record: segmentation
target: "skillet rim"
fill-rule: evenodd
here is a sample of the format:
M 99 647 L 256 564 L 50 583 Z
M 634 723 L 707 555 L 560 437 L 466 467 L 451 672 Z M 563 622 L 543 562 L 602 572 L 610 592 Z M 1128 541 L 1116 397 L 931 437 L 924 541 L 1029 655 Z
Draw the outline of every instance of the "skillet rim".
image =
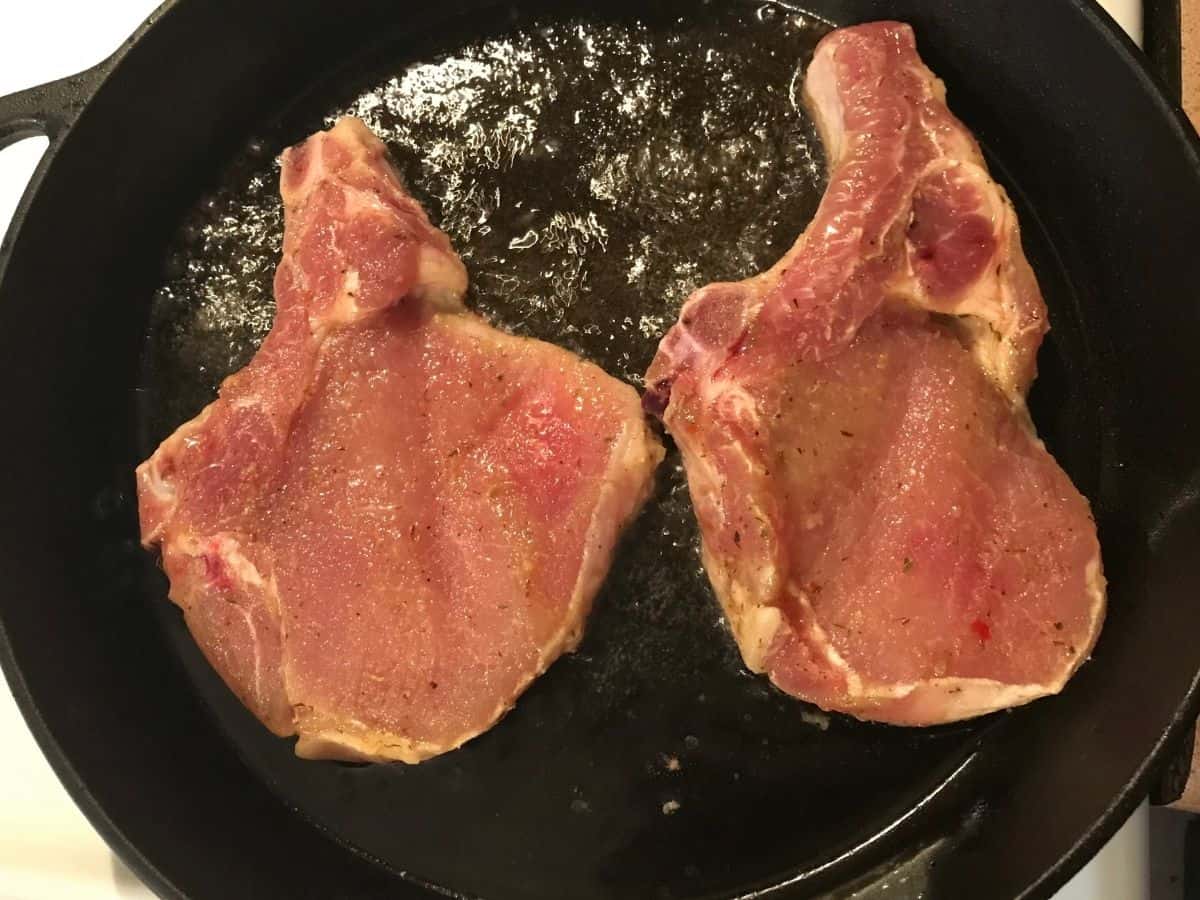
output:
M 3 618 L 0 614 L 0 665 L 16 702 L 36 742 L 69 795 L 114 853 L 160 897 L 186 897 L 184 890 L 169 880 L 110 816 L 75 769 L 67 752 L 48 727 L 14 657 Z M 1023 898 L 1048 897 L 1058 890 L 1112 837 L 1146 795 L 1159 765 L 1194 723 L 1200 710 L 1200 669 L 1199 665 L 1178 708 L 1134 773 L 1076 842 L 1021 893 Z M 104 88 L 112 75 L 160 21 L 189 0 L 164 0 L 111 55 L 90 69 L 51 84 L 71 82 L 69 90 L 79 99 L 57 128 L 51 126 L 48 112 L 35 117 L 41 127 L 21 132 L 16 139 L 42 130 L 51 140 L 25 190 L 0 245 L 0 292 L 29 210 L 36 204 L 42 184 L 52 172 L 57 155 L 70 139 L 71 127 Z M 1152 72 L 1151 61 L 1096 0 L 1064 0 L 1097 32 L 1165 120 L 1189 165 L 1200 180 L 1200 137 L 1178 102 Z M 787 881 L 771 890 L 786 889 Z M 5 98 L 0 96 L 0 116 Z
M 1147 796 L 1158 768 L 1194 724 L 1200 711 L 1200 669 L 1198 669 L 1174 715 L 1133 775 L 1100 815 L 1067 852 L 1024 891 L 1023 898 L 1049 897 L 1063 887 L 1112 837 Z M 1150 59 L 1096 0 L 1070 0 L 1119 58 L 1126 63 L 1134 77 L 1171 124 L 1192 170 L 1200 174 L 1200 136 L 1178 101 L 1170 96 L 1164 86 L 1153 73 Z
M 39 748 L 67 793 L 114 854 L 159 897 L 186 898 L 185 892 L 169 880 L 152 860 L 127 836 L 119 823 L 112 819 L 74 767 L 67 752 L 48 727 L 14 657 L 4 618 L 0 613 L 0 671 L 5 677 L 15 702 Z M 37 201 L 41 186 L 51 171 L 59 153 L 69 140 L 74 122 L 84 114 L 111 75 L 160 20 L 185 0 L 165 0 L 132 32 L 112 54 L 75 76 L 87 82 L 79 85 L 79 104 L 77 110 L 70 114 L 57 133 L 43 118 L 40 127 L 15 139 L 41 131 L 50 139 L 23 193 L 0 244 L 0 294 L 28 212 Z M 0 142 L 0 151 L 7 144 Z

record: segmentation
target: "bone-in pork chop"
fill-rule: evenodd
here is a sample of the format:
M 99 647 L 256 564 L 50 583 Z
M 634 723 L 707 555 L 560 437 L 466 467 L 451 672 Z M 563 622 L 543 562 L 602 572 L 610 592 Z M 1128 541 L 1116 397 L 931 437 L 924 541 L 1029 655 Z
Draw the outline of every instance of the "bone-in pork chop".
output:
M 636 391 L 560 348 L 500 332 L 462 307 L 467 275 L 447 239 L 403 189 L 378 140 L 357 120 L 347 119 L 284 154 L 281 183 L 286 215 L 283 255 L 275 280 L 277 315 L 272 329 L 252 362 L 224 382 L 218 399 L 169 437 L 137 471 L 143 544 L 160 546 L 171 592 L 199 646 L 233 691 L 276 734 L 297 736 L 300 756 L 414 762 L 456 747 L 493 724 L 531 681 L 577 642 L 622 528 L 643 502 L 662 449 L 647 430 Z
M 1037 438 L 1024 404 L 1047 323 L 1044 302 L 1022 250 L 1015 213 L 1003 190 L 990 179 L 975 139 L 945 106 L 943 84 L 921 63 L 908 25 L 876 23 L 832 32 L 818 46 L 806 77 L 807 100 L 821 127 L 830 167 L 829 187 L 811 225 L 775 267 L 744 282 L 708 285 L 689 297 L 648 372 L 646 407 L 660 414 L 681 449 L 702 534 L 703 560 L 747 664 L 796 697 L 865 719 L 920 725 L 958 720 L 1057 692 L 1090 652 L 1101 625 L 1105 601 L 1098 542 L 1088 505 Z

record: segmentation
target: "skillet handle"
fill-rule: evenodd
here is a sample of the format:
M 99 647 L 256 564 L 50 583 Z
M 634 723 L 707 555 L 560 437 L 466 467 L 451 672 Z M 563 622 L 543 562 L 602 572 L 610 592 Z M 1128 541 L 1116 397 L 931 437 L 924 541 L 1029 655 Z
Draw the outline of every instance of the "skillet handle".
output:
M 27 137 L 45 135 L 54 143 L 67 132 L 97 85 L 109 71 L 110 61 L 105 61 L 80 73 L 4 96 L 0 96 L 0 149 Z

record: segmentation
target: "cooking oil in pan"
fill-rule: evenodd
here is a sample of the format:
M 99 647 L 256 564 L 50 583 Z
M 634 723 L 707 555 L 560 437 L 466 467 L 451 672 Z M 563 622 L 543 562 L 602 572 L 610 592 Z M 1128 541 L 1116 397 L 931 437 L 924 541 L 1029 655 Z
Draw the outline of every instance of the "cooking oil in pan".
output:
M 282 118 L 275 146 L 257 140 L 233 169 L 233 179 L 194 209 L 184 226 L 153 310 L 149 363 L 156 440 L 211 400 L 221 379 L 247 362 L 272 323 L 271 279 L 281 245 L 282 211 L 277 191 L 278 150 L 346 114 L 358 116 L 387 143 L 407 185 L 453 242 L 471 273 L 470 305 L 504 328 L 566 346 L 636 386 L 687 293 L 710 281 L 742 278 L 773 263 L 801 232 L 820 198 L 825 169 L 819 140 L 798 94 L 803 69 L 826 25 L 778 5 L 713 5 L 704 18 L 609 22 L 556 20 L 462 43 L 396 71 L 383 71 L 351 97 L 315 93 Z M 614 582 L 655 625 L 605 663 L 615 674 L 664 649 L 653 637 L 703 626 L 704 644 L 736 668 L 736 654 L 699 566 L 695 527 L 677 457 L 665 464 L 660 496 L 641 519 Z
M 227 178 L 185 218 L 153 306 L 145 362 L 146 450 L 213 398 L 220 380 L 249 360 L 272 321 L 271 279 L 282 241 L 276 154 L 345 113 L 359 116 L 386 141 L 410 190 L 453 241 L 471 273 L 470 305 L 504 328 L 566 346 L 636 386 L 687 293 L 708 282 L 743 278 L 773 263 L 804 228 L 821 196 L 824 164 L 818 138 L 799 98 L 799 77 L 826 25 L 779 5 L 713 1 L 676 20 L 655 3 L 641 20 L 616 15 L 470 22 L 461 40 L 444 33 L 419 48 L 403 35 L 349 77 L 338 76 L 302 96 L 231 165 Z M 531 687 L 504 722 L 460 750 L 413 768 L 316 766 L 296 759 L 237 706 L 175 622 L 175 637 L 197 685 L 247 762 L 292 807 L 373 857 L 469 895 L 493 892 L 498 878 L 535 870 L 545 882 L 539 896 L 642 896 L 661 880 L 662 896 L 680 895 L 719 858 L 715 886 L 754 883 L 894 824 L 891 809 L 909 809 L 953 771 L 971 745 L 971 725 L 911 733 L 822 716 L 745 673 L 699 564 L 694 520 L 677 454 L 661 467 L 658 489 L 626 541 L 596 603 L 582 646 Z M 787 827 L 745 828 L 745 822 L 792 823 Z M 578 872 L 596 874 L 582 894 Z
M 344 114 L 358 115 L 387 142 L 412 191 L 449 235 L 471 272 L 471 305 L 505 328 L 565 345 L 636 385 L 686 294 L 710 280 L 741 278 L 772 263 L 801 231 L 819 199 L 824 166 L 818 138 L 797 97 L 798 77 L 824 25 L 781 7 L 733 4 L 712 9 L 710 17 L 670 24 L 557 22 L 467 44 L 383 78 L 352 98 L 336 98 L 321 115 L 292 116 L 282 141 L 297 140 Z M 283 216 L 276 188 L 278 146 L 255 146 L 235 170 L 237 177 L 199 205 L 184 226 L 155 305 L 151 338 L 154 378 L 163 382 L 163 433 L 210 399 L 223 376 L 245 364 L 269 327 L 273 312 L 270 281 L 280 248 Z

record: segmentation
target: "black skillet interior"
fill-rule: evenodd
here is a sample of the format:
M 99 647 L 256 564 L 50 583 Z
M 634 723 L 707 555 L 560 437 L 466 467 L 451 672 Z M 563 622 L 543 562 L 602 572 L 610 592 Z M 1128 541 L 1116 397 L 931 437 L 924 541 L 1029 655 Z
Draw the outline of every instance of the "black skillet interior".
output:
M 240 6 L 180 1 L 132 48 L 62 147 L 21 230 L 1 292 L 5 421 L 23 426 L 0 450 L 14 501 L 3 510 L 8 586 L 1 608 L 18 692 L 63 776 L 108 833 L 158 889 L 198 896 L 404 896 L 425 884 L 465 895 L 504 898 L 678 897 L 864 890 L 863 896 L 1005 896 L 1058 883 L 1135 801 L 1146 758 L 1174 720 L 1199 664 L 1194 484 L 1198 440 L 1185 398 L 1196 377 L 1198 263 L 1186 242 L 1200 230 L 1200 165 L 1187 138 L 1091 14 L 1071 2 L 810 2 L 808 8 L 835 24 L 889 16 L 914 22 L 925 59 L 949 82 L 951 105 L 984 141 L 997 175 L 1013 192 L 1054 321 L 1032 407 L 1044 438 L 1097 509 L 1111 585 L 1111 619 L 1094 657 L 1062 697 L 972 724 L 919 731 L 872 726 L 819 714 L 743 674 L 696 561 L 689 509 L 673 459 L 610 577 L 579 653 L 557 664 L 495 729 L 459 751 L 414 768 L 303 763 L 252 721 L 203 663 L 164 597 L 164 581 L 136 548 L 129 470 L 163 435 L 207 400 L 221 375 L 243 363 L 270 321 L 269 277 L 280 237 L 272 155 L 343 110 L 359 112 L 387 138 L 408 181 L 462 250 L 474 279 L 472 302 L 515 330 L 564 343 L 633 380 L 687 287 L 751 272 L 778 257 L 812 212 L 822 179 L 820 149 L 794 97 L 795 76 L 825 24 L 779 5 L 716 0 L 583 15 L 561 4 L 467 11 L 463 2 L 400 17 L 390 3 L 365 3 L 352 23 L 317 1 Z M 182 53 L 222 64 L 185 72 Z

